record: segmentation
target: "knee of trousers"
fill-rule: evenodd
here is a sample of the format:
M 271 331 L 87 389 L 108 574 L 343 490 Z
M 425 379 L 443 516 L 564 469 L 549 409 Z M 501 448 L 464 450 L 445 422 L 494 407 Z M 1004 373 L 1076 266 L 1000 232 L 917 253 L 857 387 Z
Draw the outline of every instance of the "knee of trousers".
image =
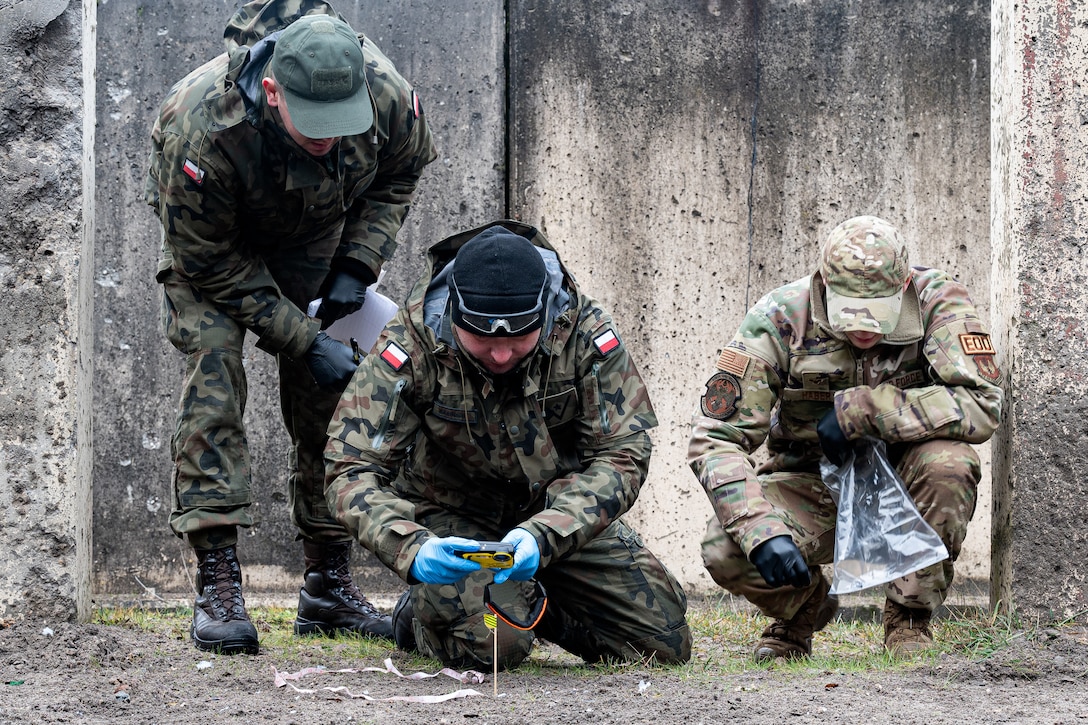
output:
M 484 622 L 484 614 L 480 612 L 441 626 L 416 618 L 414 626 L 417 642 L 423 652 L 452 667 L 481 667 L 489 669 L 496 665 L 499 670 L 511 669 L 521 664 L 529 656 L 535 637 L 531 631 L 518 630 L 500 623 L 495 631 L 489 630 Z M 497 648 L 494 640 L 498 636 Z
M 692 637 L 689 627 L 686 622 L 674 629 L 633 642 L 630 645 L 640 656 L 662 664 L 683 664 L 689 661 L 691 655 Z
M 906 485 L 920 512 L 928 523 L 941 537 L 949 548 L 951 559 L 955 559 L 975 509 L 977 484 L 981 477 L 981 466 L 977 453 L 971 445 L 960 441 L 934 440 L 913 446 L 900 463 L 900 471 Z
M 754 568 L 741 548 L 725 531 L 716 518 L 712 517 L 702 542 L 701 551 L 704 566 L 712 578 L 718 585 L 735 594 L 739 594 L 744 589 L 743 582 L 753 574 Z
M 522 631 L 499 622 L 496 634 L 488 629 L 485 622 L 484 588 L 491 578 L 490 574 L 474 573 L 458 583 L 449 585 L 416 585 L 413 589 L 413 606 L 415 618 L 415 630 L 420 649 L 450 666 L 463 667 L 492 667 L 496 660 L 500 669 L 515 667 L 529 655 L 535 636 L 531 631 Z M 498 635 L 497 654 L 494 638 Z

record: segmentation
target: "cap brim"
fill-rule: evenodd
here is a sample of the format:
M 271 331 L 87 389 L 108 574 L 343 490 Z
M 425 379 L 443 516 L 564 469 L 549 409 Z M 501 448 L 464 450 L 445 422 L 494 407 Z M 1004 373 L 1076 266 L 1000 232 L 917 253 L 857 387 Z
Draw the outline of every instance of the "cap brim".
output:
M 828 320 L 834 330 L 842 332 L 868 332 L 886 335 L 896 329 L 902 305 L 903 291 L 889 297 L 873 298 L 859 298 L 847 297 L 836 293 L 830 287 L 826 287 L 826 300 Z
M 364 84 L 363 88 L 353 96 L 335 101 L 318 102 L 293 94 L 285 88 L 281 88 L 292 124 L 301 135 L 312 139 L 322 139 L 356 135 L 364 133 L 372 127 L 374 122 L 374 112 L 368 87 Z

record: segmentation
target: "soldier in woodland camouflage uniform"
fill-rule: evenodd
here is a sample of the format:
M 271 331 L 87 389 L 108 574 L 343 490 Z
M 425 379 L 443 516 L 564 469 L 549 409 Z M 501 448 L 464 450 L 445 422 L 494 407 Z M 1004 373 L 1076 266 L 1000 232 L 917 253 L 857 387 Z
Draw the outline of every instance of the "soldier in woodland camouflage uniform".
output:
M 650 658 L 663 662 L 684 662 L 691 656 L 685 594 L 676 580 L 620 518 L 635 501 L 647 472 L 655 417 L 645 387 L 608 314 L 580 290 L 542 235 L 532 227 L 508 221 L 452 236 L 430 249 L 430 267 L 347 387 L 331 425 L 326 453 L 329 505 L 358 540 L 412 586 L 399 601 L 393 615 L 396 640 L 401 649 L 421 651 L 452 666 L 492 666 L 494 641 L 484 623 L 485 595 L 519 627 L 498 624 L 498 668 L 514 667 L 527 656 L 536 635 L 588 660 Z M 486 569 L 457 555 L 478 548 L 478 541 L 499 539 L 514 545 L 513 569 Z
M 198 560 L 198 593 L 191 636 L 199 649 L 257 653 L 258 636 L 245 611 L 236 552 L 237 527 L 251 527 L 250 459 L 243 421 L 247 392 L 242 353 L 246 331 L 256 334 L 259 348 L 277 356 L 283 417 L 291 438 L 289 491 L 292 519 L 302 538 L 306 571 L 295 628 L 296 633 L 350 631 L 392 637 L 391 619 L 376 610 L 352 581 L 348 565 L 352 541 L 325 506 L 323 453 L 327 424 L 344 385 L 356 368 L 351 349 L 321 331 L 333 321 L 358 309 L 385 262 L 391 257 L 419 176 L 436 154 L 416 93 L 368 38 L 357 34 L 326 3 L 313 0 L 258 0 L 242 6 L 225 29 L 228 52 L 199 67 L 172 88 L 155 123 L 146 197 L 163 223 L 163 253 L 156 278 L 163 286 L 163 321 L 168 338 L 187 358 L 173 451 L 175 498 L 170 527 L 194 547 Z M 324 300 L 314 319 L 306 316 L 307 303 L 320 295 Z
M 694 419 L 688 461 L 708 494 L 716 512 L 703 543 L 703 561 L 716 583 L 752 602 L 773 619 L 753 653 L 758 661 L 810 655 L 812 634 L 830 621 L 839 607 L 819 566 L 833 560 L 836 507 L 818 472 L 821 454 L 839 464 L 853 440 L 869 436 L 887 441 L 889 455 L 923 517 L 943 539 L 951 558 L 887 584 L 884 615 L 885 647 L 894 654 L 907 655 L 931 644 L 930 615 L 943 601 L 953 577 L 953 566 L 974 509 L 981 464 L 971 445 L 985 442 L 998 426 L 1002 403 L 1001 378 L 989 337 L 963 285 L 942 271 L 909 265 L 900 232 L 881 219 L 863 216 L 848 220 L 831 231 L 816 273 L 770 292 L 749 311 L 739 331 L 720 355 Z M 756 470 L 750 455 L 766 440 L 769 460 Z

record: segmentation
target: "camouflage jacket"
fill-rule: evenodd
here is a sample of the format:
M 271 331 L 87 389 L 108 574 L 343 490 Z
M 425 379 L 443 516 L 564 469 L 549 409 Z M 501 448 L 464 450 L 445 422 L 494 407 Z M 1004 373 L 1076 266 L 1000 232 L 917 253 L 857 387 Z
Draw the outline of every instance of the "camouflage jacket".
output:
M 652 447 L 648 433 L 657 423 L 646 388 L 608 314 L 580 290 L 540 232 L 517 222 L 499 223 L 531 240 L 540 250 L 550 274 L 549 316 L 536 349 L 518 369 L 496 380 L 455 347 L 447 305 L 447 265 L 459 247 L 486 227 L 454 235 L 431 248 L 428 269 L 349 383 L 330 426 L 326 452 L 327 496 L 338 518 L 363 544 L 406 581 L 417 550 L 433 534 L 416 521 L 419 515 L 444 509 L 459 514 L 499 537 L 517 525 L 533 533 L 540 547 L 542 567 L 580 548 L 633 505 L 646 475 Z
M 375 124 L 367 134 L 343 138 L 328 156 L 318 160 L 299 148 L 276 121 L 274 109 L 267 106 L 261 84 L 278 33 L 265 34 L 287 21 L 270 13 L 246 15 L 258 2 L 244 6 L 226 28 L 228 52 L 193 71 L 171 89 L 154 124 L 145 199 L 156 210 L 164 229 L 164 247 L 157 277 L 161 282 L 172 269 L 258 337 L 261 349 L 299 359 L 315 338 L 320 325 L 283 294 L 264 261 L 283 249 L 303 245 L 321 233 L 344 225 L 331 269 L 348 271 L 365 280 L 376 279 L 382 265 L 395 252 L 396 238 L 424 166 L 437 155 L 415 92 L 370 40 L 360 35 L 367 63 L 366 74 L 375 108 Z M 297 6 L 301 0 L 276 0 L 269 9 Z
M 819 273 L 772 291 L 749 311 L 736 335 L 721 353 L 694 418 L 688 458 L 727 532 L 748 552 L 770 537 L 790 533 L 763 495 L 751 455 L 766 440 L 769 459 L 758 472 L 819 472 L 820 448 L 816 423 L 832 406 L 848 439 L 872 436 L 893 444 L 941 438 L 977 443 L 987 441 L 999 423 L 1003 393 L 991 343 L 964 286 L 940 270 L 913 267 L 898 325 L 881 343 L 866 351 L 853 348 L 842 334 L 830 332 Z

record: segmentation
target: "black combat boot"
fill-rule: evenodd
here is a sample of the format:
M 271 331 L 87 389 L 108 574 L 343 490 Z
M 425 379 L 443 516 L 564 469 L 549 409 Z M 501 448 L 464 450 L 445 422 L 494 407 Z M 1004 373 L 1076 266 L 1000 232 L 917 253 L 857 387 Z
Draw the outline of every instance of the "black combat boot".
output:
M 195 550 L 198 558 L 197 583 L 199 593 L 195 601 L 193 622 L 191 628 L 191 638 L 197 648 L 227 654 L 245 653 L 257 654 L 259 650 L 257 631 L 246 613 L 241 588 L 241 573 L 234 545 L 212 550 Z
M 320 543 L 303 541 L 306 568 L 294 628 L 296 634 L 322 633 L 328 635 L 340 633 L 355 633 L 393 639 L 392 617 L 380 613 L 366 598 L 352 580 L 349 569 L 352 542 Z
M 414 618 L 414 609 L 411 599 L 411 590 L 407 590 L 402 595 L 394 607 L 392 618 L 393 633 L 395 642 L 399 649 L 410 653 L 418 651 L 413 622 Z

